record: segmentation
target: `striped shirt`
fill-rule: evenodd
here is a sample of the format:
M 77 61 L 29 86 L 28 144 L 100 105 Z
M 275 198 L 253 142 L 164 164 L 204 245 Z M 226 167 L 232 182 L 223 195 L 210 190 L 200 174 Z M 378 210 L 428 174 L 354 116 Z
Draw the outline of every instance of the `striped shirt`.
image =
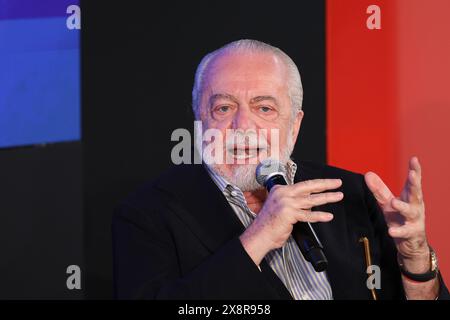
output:
M 289 291 L 292 297 L 296 300 L 329 300 L 333 299 L 330 285 L 327 277 L 326 272 L 316 272 L 310 263 L 305 260 L 301 252 L 291 235 L 283 247 L 268 252 L 265 258 L 272 269 L 284 284 Z M 227 181 L 209 166 L 205 164 L 207 170 L 212 179 L 221 191 L 246 229 L 251 224 L 257 215 L 249 209 L 245 198 L 241 190 Z M 288 161 L 286 176 L 289 184 L 293 184 L 295 174 L 297 167 L 293 161 Z

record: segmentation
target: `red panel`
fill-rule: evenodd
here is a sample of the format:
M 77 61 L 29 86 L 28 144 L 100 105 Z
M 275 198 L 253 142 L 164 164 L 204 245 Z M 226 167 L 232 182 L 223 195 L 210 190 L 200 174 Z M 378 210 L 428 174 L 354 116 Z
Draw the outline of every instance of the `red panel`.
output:
M 402 174 L 406 174 L 404 164 L 411 154 L 417 154 L 423 166 L 423 185 L 427 219 L 427 228 L 430 242 L 437 252 L 443 272 L 448 278 L 450 274 L 450 253 L 448 241 L 448 236 L 450 229 L 450 213 L 448 202 L 450 191 L 450 173 L 448 169 L 450 162 L 449 135 L 450 107 L 450 21 L 448 17 L 450 10 L 450 0 L 397 0 L 398 11 L 397 28 L 398 38 L 397 43 L 399 55 L 397 55 L 398 89 L 399 98 L 398 109 L 401 120 L 398 125 L 400 141 L 399 148 L 399 164 Z
M 437 249 L 443 273 L 450 274 L 450 252 L 446 235 L 450 225 L 450 216 L 446 201 L 450 192 L 450 171 L 446 169 L 450 161 L 450 151 L 448 147 L 448 123 L 450 115 L 450 21 L 447 16 L 450 11 L 450 0 L 395 0 L 376 1 L 354 0 L 327 0 L 327 138 L 328 160 L 330 164 L 364 173 L 369 170 L 378 172 L 394 193 L 398 195 L 403 185 L 407 170 L 407 160 L 413 155 L 418 155 L 423 165 L 423 181 L 427 211 L 427 224 L 430 243 Z M 366 26 L 367 6 L 377 4 L 381 9 L 381 30 L 369 30 Z
M 395 27 L 393 0 L 376 1 L 382 9 L 382 30 L 369 30 L 366 25 L 367 18 L 366 9 L 374 1 L 354 0 L 332 0 L 327 2 L 327 139 L 328 163 L 363 173 L 369 170 L 375 171 L 393 187 L 398 189 L 398 174 L 393 160 L 398 156 L 396 148 L 398 137 L 395 127 L 397 114 L 395 106 L 396 79 L 393 70 L 395 51 L 394 35 L 392 31 Z

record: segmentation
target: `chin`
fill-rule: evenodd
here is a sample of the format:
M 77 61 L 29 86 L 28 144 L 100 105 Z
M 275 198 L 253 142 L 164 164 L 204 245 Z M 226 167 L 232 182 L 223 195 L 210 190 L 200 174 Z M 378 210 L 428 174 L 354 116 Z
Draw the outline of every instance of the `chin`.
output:
M 242 192 L 254 191 L 259 190 L 263 188 L 256 180 L 256 168 L 259 164 L 244 164 L 242 165 L 234 165 L 232 169 L 232 176 L 230 182 L 237 186 Z

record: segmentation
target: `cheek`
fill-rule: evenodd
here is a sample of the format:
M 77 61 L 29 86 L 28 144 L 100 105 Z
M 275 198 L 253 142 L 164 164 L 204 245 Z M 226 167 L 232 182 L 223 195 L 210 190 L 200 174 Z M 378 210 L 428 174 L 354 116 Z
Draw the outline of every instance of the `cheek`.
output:
M 271 126 L 273 127 L 268 128 L 270 127 L 260 128 L 262 129 L 266 129 L 267 131 L 267 140 L 269 144 L 278 143 L 279 147 L 283 147 L 286 145 L 287 139 L 289 135 L 290 134 L 288 130 L 284 128 L 280 128 L 280 126 Z
M 230 127 L 231 125 L 231 119 L 227 118 L 220 119 L 216 119 L 209 113 L 205 113 L 202 118 L 203 125 L 208 127 L 209 128 L 213 128 L 221 130 L 225 130 L 225 129 Z
M 280 134 L 278 138 L 278 146 L 280 151 L 281 151 L 285 150 L 288 146 L 288 140 L 287 135 L 280 132 Z
M 222 128 L 216 125 L 209 123 L 208 122 L 203 120 L 203 130 L 202 134 L 201 139 L 204 145 L 204 146 L 212 144 L 215 145 L 213 149 L 220 149 L 225 147 L 226 145 L 226 128 Z

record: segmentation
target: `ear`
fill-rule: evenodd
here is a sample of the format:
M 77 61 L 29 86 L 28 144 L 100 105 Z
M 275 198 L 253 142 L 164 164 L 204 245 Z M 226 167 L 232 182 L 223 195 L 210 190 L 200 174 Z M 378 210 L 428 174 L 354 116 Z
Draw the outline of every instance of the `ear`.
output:
M 292 136 L 294 143 L 298 140 L 297 139 L 300 129 L 303 117 L 304 117 L 304 113 L 303 110 L 301 110 L 296 113 L 296 114 L 293 126 Z

